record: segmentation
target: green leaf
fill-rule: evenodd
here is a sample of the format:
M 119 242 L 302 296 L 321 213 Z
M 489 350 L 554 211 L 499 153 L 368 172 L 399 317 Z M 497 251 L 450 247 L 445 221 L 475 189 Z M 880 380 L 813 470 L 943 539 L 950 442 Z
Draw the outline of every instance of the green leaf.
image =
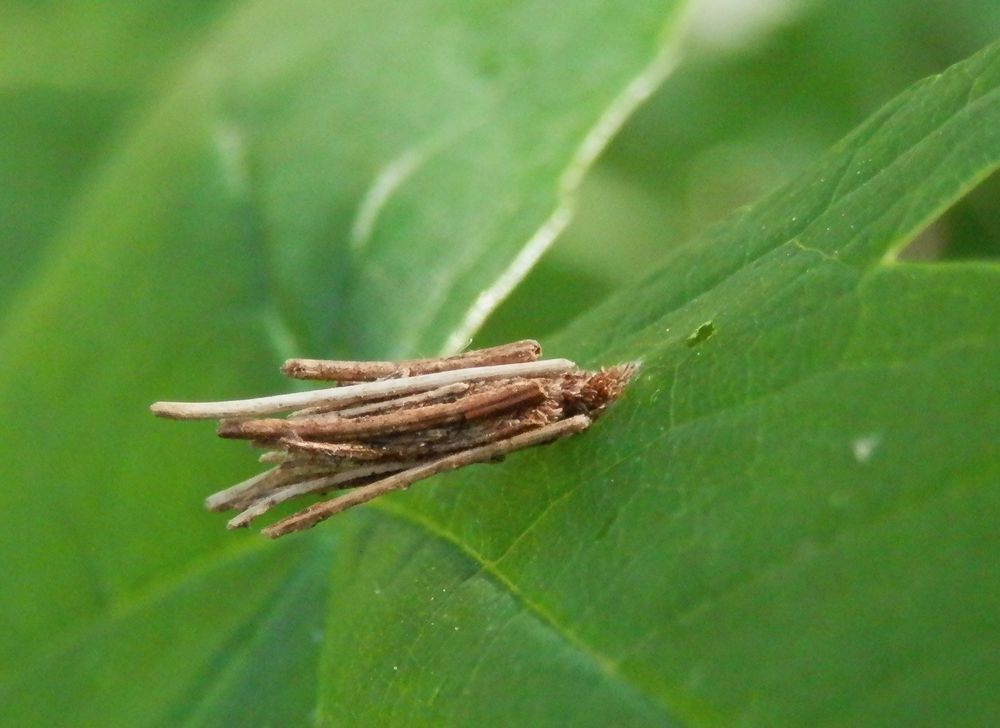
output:
M 491 3 L 381 2 L 363 4 L 262 0 L 227 4 L 212 27 L 189 38 L 188 57 L 174 65 L 160 97 L 101 142 L 105 153 L 39 236 L 58 230 L 36 271 L 0 316 L 0 403 L 6 412 L 0 460 L 0 564 L 0 703 L 12 724 L 89 725 L 299 723 L 314 712 L 317 698 L 316 662 L 325 627 L 329 535 L 274 549 L 254 534 L 230 534 L 198 506 L 206 493 L 256 470 L 250 453 L 210 442 L 210 425 L 179 426 L 152 419 L 146 407 L 154 399 L 249 395 L 284 386 L 276 372 L 282 355 L 337 350 L 360 355 L 431 352 L 461 340 L 543 249 L 566 218 L 566 197 L 611 131 L 666 71 L 667 36 L 678 2 L 645 0 L 618 7 L 590 1 L 557 8 L 546 2 Z M 102 87 L 100 70 L 119 66 L 113 54 L 66 81 L 69 88 Z M 66 3 L 90 19 L 93 4 Z
M 491 343 L 511 336 L 540 335 L 566 325 L 579 310 L 537 306 L 539 289 L 565 290 L 558 274 L 571 266 L 600 284 L 576 295 L 589 296 L 591 305 L 648 270 L 649 260 L 660 260 L 666 250 L 686 242 L 736 209 L 789 182 L 846 133 L 915 81 L 971 55 L 1000 34 L 1000 4 L 992 0 L 952 0 L 946 3 L 915 3 L 910 0 L 848 0 L 844 2 L 744 3 L 739 7 L 763 20 L 755 38 L 746 38 L 747 18 L 727 16 L 723 2 L 699 3 L 683 63 L 617 135 L 581 187 L 579 212 L 559 242 L 476 336 Z M 1000 257 L 1000 175 L 948 211 L 923 237 L 923 250 L 952 257 Z M 515 323 L 529 317 L 531 325 Z
M 1000 45 L 902 94 L 841 143 L 807 175 L 671 256 L 658 271 L 588 315 L 546 346 L 592 366 L 639 358 L 642 373 L 604 420 L 582 437 L 511 458 L 504 466 L 471 468 L 344 518 L 339 526 L 355 543 L 337 550 L 329 612 L 338 627 L 323 649 L 321 708 L 330 724 L 343 722 L 343 705 L 366 705 L 362 723 L 536 724 L 984 725 L 997 713 L 1000 576 L 996 522 L 1000 460 L 1000 266 L 985 263 L 905 264 L 895 257 L 916 234 L 1000 164 Z
M 41 4 L 6 1 L 0 9 L 0 165 L 4 182 L 0 187 L 0 247 L 4 252 L 4 265 L 0 267 L 0 310 L 6 306 L 23 282 L 31 278 L 89 176 L 99 168 L 108 147 L 161 78 L 167 74 L 180 50 L 196 41 L 204 25 L 223 2 L 215 0 L 193 3 L 164 3 L 153 0 L 112 0 L 97 4 L 82 0 L 57 0 Z
M 438 74 L 469 67 L 427 60 L 468 38 L 439 15 L 389 25 L 378 6 L 354 25 L 324 25 L 346 10 L 261 3 L 236 12 L 98 180 L 41 275 L 0 327 L 0 400 L 9 416 L 3 436 L 0 560 L 0 701 L 13 724 L 380 724 L 485 724 L 870 723 L 985 724 L 995 711 L 997 609 L 996 514 L 1000 273 L 994 264 L 898 264 L 898 249 L 1000 163 L 1000 49 L 995 48 L 906 93 L 838 147 L 809 175 L 669 258 L 659 270 L 546 344 L 592 365 L 640 358 L 641 375 L 608 417 L 583 437 L 442 478 L 277 544 L 224 532 L 213 514 L 192 515 L 202 494 L 254 468 L 246 452 L 208 442 L 210 427 L 154 422 L 143 409 L 156 396 L 235 396 L 271 387 L 275 351 L 288 337 L 366 353 L 381 347 L 434 349 L 466 320 L 471 302 L 524 242 L 497 223 L 490 259 L 456 273 L 453 258 L 428 256 L 433 240 L 400 248 L 424 212 L 442 209 L 433 184 L 397 187 L 377 221 L 385 226 L 358 255 L 334 232 L 366 195 L 315 187 L 331 159 L 367 154 L 347 146 L 353 134 L 322 134 L 335 106 L 323 70 L 354 48 L 412 85 L 383 91 L 410 110 L 424 81 L 447 102 Z M 501 161 L 522 171 L 491 185 L 483 218 L 505 193 L 513 211 L 540 209 L 564 165 L 535 160 L 534 151 L 583 135 L 655 46 L 654 7 L 633 17 L 609 12 L 598 55 L 579 4 L 544 23 L 479 23 L 473 38 L 540 48 L 559 29 L 566 54 L 552 61 L 587 85 L 589 62 L 608 71 L 593 102 L 551 107 L 540 90 L 530 108 L 538 119 L 566 113 L 578 123 L 509 127 L 484 120 L 480 139 L 490 150 L 529 134 L 537 146 Z M 406 261 L 460 276 L 437 320 L 413 290 L 437 291 L 438 277 L 389 290 L 377 277 Z M 347 27 L 383 30 L 419 58 L 406 65 L 351 40 Z M 326 282 L 352 319 L 335 325 L 314 297 Z M 455 167 L 442 189 L 477 178 L 457 152 L 443 152 Z M 337 79 L 359 94 L 342 118 L 361 113 L 364 77 Z M 460 197 L 444 219 L 475 220 L 473 201 Z M 375 333 L 401 332 L 405 318 L 414 326 L 411 339 L 379 344 Z M 389 150 L 396 137 L 374 124 L 358 134 L 379 133 Z M 288 51 L 303 32 L 315 42 L 306 52 Z M 473 241 L 444 252 L 484 255 Z M 330 274 L 324 266 L 340 256 L 351 264 Z
M 0 88 L 9 89 L 37 88 L 81 91 L 85 89 L 107 93 L 130 93 L 144 87 L 170 67 L 174 58 L 197 43 L 203 30 L 216 20 L 222 10 L 233 4 L 232 0 L 182 0 L 166 3 L 155 0 L 107 0 L 98 4 L 81 0 L 49 0 L 43 4 L 20 0 L 4 0 L 0 21 Z M 73 116 L 77 108 L 69 106 L 63 110 L 64 116 Z

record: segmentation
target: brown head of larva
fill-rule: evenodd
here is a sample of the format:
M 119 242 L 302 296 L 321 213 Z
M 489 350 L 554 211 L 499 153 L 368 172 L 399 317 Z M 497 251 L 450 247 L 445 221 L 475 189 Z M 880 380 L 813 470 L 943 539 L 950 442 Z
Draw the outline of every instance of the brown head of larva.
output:
M 638 365 L 634 363 L 626 363 L 600 369 L 596 372 L 577 371 L 566 374 L 563 380 L 564 384 L 562 389 L 563 407 L 567 415 L 584 414 L 594 420 L 601 415 L 621 394 L 638 369 Z

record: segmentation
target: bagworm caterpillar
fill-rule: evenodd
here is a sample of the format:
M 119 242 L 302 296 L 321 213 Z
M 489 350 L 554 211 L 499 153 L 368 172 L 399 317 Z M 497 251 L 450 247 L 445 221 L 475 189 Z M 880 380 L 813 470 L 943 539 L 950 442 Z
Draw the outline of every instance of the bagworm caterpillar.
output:
M 275 467 L 206 498 L 206 507 L 212 511 L 235 510 L 239 513 L 228 522 L 228 528 L 245 527 L 277 504 L 305 495 L 344 491 L 338 496 L 307 507 L 263 529 L 265 535 L 272 538 L 308 528 L 337 513 L 436 474 L 475 463 L 495 461 L 516 450 L 542 444 L 585 430 L 619 395 L 634 372 L 634 365 L 624 364 L 594 372 L 582 370 L 566 359 L 543 360 L 538 342 L 526 340 L 442 358 L 387 362 L 370 362 L 291 359 L 281 369 L 292 378 L 338 382 L 335 387 L 236 401 L 199 403 L 157 402 L 150 407 L 156 416 L 178 419 L 219 419 L 218 435 L 224 438 L 243 439 L 264 450 L 259 460 Z

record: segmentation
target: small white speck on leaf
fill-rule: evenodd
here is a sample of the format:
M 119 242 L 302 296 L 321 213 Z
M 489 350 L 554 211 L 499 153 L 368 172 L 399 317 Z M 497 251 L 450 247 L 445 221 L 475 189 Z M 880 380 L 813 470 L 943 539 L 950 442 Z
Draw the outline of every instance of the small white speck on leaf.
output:
M 876 450 L 881 442 L 882 437 L 878 434 L 871 434 L 857 438 L 853 441 L 852 446 L 853 455 L 858 462 L 864 464 L 870 461 Z

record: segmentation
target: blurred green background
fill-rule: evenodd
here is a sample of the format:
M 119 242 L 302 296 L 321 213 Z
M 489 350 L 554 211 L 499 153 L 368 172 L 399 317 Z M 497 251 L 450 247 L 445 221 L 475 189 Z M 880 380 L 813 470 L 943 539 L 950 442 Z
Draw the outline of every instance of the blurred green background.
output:
M 640 276 L 709 225 L 791 179 L 872 112 L 917 79 L 942 70 L 1000 37 L 1000 3 L 995 0 L 707 0 L 691 3 L 677 69 L 625 125 L 587 176 L 577 196 L 575 220 L 515 291 L 488 320 L 476 340 L 483 345 L 527 336 L 542 338 Z M 0 0 L 0 325 L 6 322 L 47 258 L 68 254 L 55 245 L 89 202 L 100 176 L 124 156 L 126 142 L 147 123 L 151 109 L 175 87 L 186 63 L 238 0 L 159 1 Z M 167 458 L 150 465 L 149 451 L 192 448 L 208 431 L 162 429 L 147 452 L 128 452 L 113 464 L 119 490 L 149 488 L 140 476 L 160 468 L 158 487 L 182 481 L 177 492 L 159 493 L 173 511 L 159 514 L 158 529 L 196 534 L 206 543 L 233 543 L 209 514 L 189 523 L 193 500 L 184 498 L 253 465 L 244 452 L 205 448 L 189 459 Z M 1000 183 L 995 175 L 923 234 L 908 252 L 912 258 L 1000 257 Z M 229 371 L 260 371 L 276 357 L 255 339 L 252 353 L 231 345 L 233 360 L 216 361 L 210 376 L 189 369 L 211 337 L 246 324 L 221 317 L 176 363 L 152 362 L 159 385 L 177 387 L 162 396 L 201 394 L 235 394 L 278 381 L 270 370 L 251 380 L 233 382 Z M 94 521 L 133 534 L 146 513 L 140 498 L 106 510 L 99 506 L 101 478 L 85 474 L 78 482 L 60 484 L 101 517 Z M 91 474 L 100 472 L 113 456 L 96 452 L 83 425 L 65 430 L 78 439 L 66 446 L 47 443 L 35 446 L 61 468 L 76 469 L 84 457 Z M 131 365 L 164 354 L 153 348 L 93 369 L 134 397 L 144 373 Z M 41 386 L 72 386 L 94 371 L 75 359 L 69 372 L 50 362 Z M 142 406 L 124 395 L 100 401 L 101 415 L 128 409 L 128 418 L 149 420 Z M 14 428 L 1 457 L 15 463 L 20 432 Z M 152 543 L 126 565 L 164 548 L 146 524 Z M 100 545 L 113 554 L 108 569 L 117 569 L 119 543 L 110 538 Z M 80 326 L 115 328 L 121 321 L 80 320 Z M 74 523 L 60 524 L 65 543 L 75 543 Z M 73 562 L 56 538 L 51 557 Z M 36 483 L 4 483 L 18 495 Z M 0 374 L 22 371 L 6 367 L 0 350 Z M 86 348 L 103 338 L 81 336 Z M 150 326 L 138 313 L 132 327 Z M 101 353 L 85 348 L 80 360 Z M 122 568 L 124 583 L 135 575 Z
M 812 0 L 711 0 L 694 6 L 680 67 L 623 128 L 583 183 L 576 218 L 564 236 L 492 318 L 479 336 L 483 344 L 547 333 L 634 278 L 664 256 L 667 248 L 683 243 L 736 208 L 748 204 L 786 182 L 889 99 L 920 78 L 937 73 L 1000 36 L 1000 3 L 987 0 L 850 0 L 831 2 Z M 910 257 L 995 257 L 1000 255 L 1000 181 L 996 174 L 911 245 Z
M 571 228 L 492 318 L 479 338 L 483 343 L 549 332 L 639 274 L 650 264 L 706 226 L 788 180 L 846 132 L 907 85 L 969 55 L 1000 35 L 1000 4 L 992 0 L 843 0 L 704 0 L 690 9 L 681 66 L 624 127 L 584 182 Z M 148 100 L 163 88 L 175 64 L 235 1 L 115 2 L 6 0 L 0 4 L 0 240 L 5 258 L 0 270 L 0 311 L 30 275 L 89 178 L 100 170 Z M 929 233 L 921 255 L 996 256 L 1000 251 L 1000 184 L 993 178 Z

